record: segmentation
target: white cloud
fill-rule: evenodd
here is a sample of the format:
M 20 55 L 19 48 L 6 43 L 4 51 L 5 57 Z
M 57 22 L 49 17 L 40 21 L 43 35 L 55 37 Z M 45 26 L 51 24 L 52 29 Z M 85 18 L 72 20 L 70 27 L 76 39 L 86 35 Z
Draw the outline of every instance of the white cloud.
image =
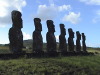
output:
M 59 11 L 70 10 L 71 10 L 71 6 L 69 5 L 63 5 L 58 7 Z
M 100 43 L 87 43 L 87 47 L 100 47 Z
M 0 28 L 5 28 L 7 26 L 5 25 L 0 25 Z
M 0 11 L 1 9 L 0 14 L 0 27 L 4 26 L 3 27 L 6 25 L 10 24 L 11 22 L 11 11 L 13 10 L 17 10 L 22 11 L 22 6 L 23 8 L 26 4 L 26 1 L 24 0 L 0 0 Z
M 100 5 L 100 0 L 80 0 L 78 1 L 83 2 L 87 4 L 94 5 Z
M 95 17 L 92 21 L 93 23 L 97 23 L 100 22 L 100 17 Z
M 56 40 L 58 43 L 59 39 L 59 35 L 54 36 L 56 37 Z
M 77 24 L 80 20 L 80 12 L 76 13 L 72 12 L 69 12 L 68 16 L 67 13 L 63 18 L 62 20 L 64 21 L 71 22 L 73 24 Z
M 97 9 L 96 14 L 100 16 L 100 10 L 98 10 Z
M 32 39 L 31 35 L 26 33 L 27 32 L 23 32 L 23 40 Z
M 97 10 L 96 13 L 96 15 L 92 20 L 93 23 L 97 23 L 100 22 L 100 10 Z
M 71 6 L 69 5 L 65 5 L 59 6 L 52 4 L 49 5 L 51 6 L 44 5 L 40 5 L 38 6 L 37 15 L 33 17 L 38 17 L 42 19 L 42 20 L 53 19 L 56 17 L 58 17 L 56 16 L 60 13 L 58 12 L 67 11 L 71 9 Z

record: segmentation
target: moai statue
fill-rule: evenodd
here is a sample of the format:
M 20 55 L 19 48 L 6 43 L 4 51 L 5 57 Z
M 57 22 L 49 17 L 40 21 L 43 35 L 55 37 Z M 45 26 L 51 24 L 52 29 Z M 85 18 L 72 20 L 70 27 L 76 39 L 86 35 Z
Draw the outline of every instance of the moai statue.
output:
M 73 39 L 74 37 L 74 33 L 72 29 L 70 27 L 68 30 L 69 35 L 68 42 L 68 48 L 70 52 L 74 52 L 74 43 Z
M 22 16 L 21 12 L 14 10 L 11 12 L 12 22 L 13 23 L 11 28 L 9 30 L 9 36 L 10 46 L 10 50 L 14 53 L 22 53 L 23 51 L 22 52 L 23 44 L 23 35 L 21 29 L 22 27 L 23 29 L 22 20 L 21 16 Z
M 83 32 L 82 35 L 82 41 L 83 51 L 86 52 L 87 52 L 86 49 L 86 42 L 85 44 L 86 37 Z
M 64 24 L 60 24 L 60 27 L 61 33 L 59 37 L 59 50 L 64 53 L 65 52 L 67 52 L 67 45 L 65 36 L 66 34 L 66 30 Z
M 76 51 L 79 52 L 81 51 L 81 46 L 80 42 L 81 38 L 81 35 L 79 31 L 77 31 L 76 34 L 77 37 L 76 42 Z
M 34 18 L 35 31 L 33 33 L 33 47 L 32 45 L 33 49 L 33 52 L 38 53 L 44 52 L 43 51 L 43 39 L 41 34 L 42 28 L 41 20 L 38 18 Z
M 55 30 L 55 27 L 52 20 L 47 20 L 47 23 L 48 31 L 46 35 L 47 47 L 47 52 L 56 52 L 56 39 L 54 34 Z

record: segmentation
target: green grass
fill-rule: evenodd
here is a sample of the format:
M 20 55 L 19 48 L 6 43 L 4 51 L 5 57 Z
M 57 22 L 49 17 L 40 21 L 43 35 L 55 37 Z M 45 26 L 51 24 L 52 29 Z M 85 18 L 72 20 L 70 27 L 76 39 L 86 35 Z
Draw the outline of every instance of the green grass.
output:
M 100 75 L 100 50 L 96 50 L 90 49 L 87 51 L 92 52 L 96 54 L 92 56 L 73 56 L 65 57 L 61 56 L 57 57 L 53 58 L 55 57 L 49 58 L 44 57 L 42 58 L 28 58 L 24 57 L 16 59 L 4 60 L 0 60 L 0 75 Z M 10 53 L 9 47 L 0 46 L 0 53 Z M 27 50 L 26 48 L 26 51 L 31 52 L 31 50 Z
M 100 55 L 95 55 L 97 56 L 77 56 L 63 57 L 47 58 L 28 58 L 30 59 L 24 58 L 15 59 L 5 60 L 0 60 L 0 75 L 100 75 Z
M 0 54 L 7 53 L 11 53 L 11 51 L 10 51 L 8 46 L 0 46 Z
M 88 49 L 88 52 L 99 53 L 100 55 L 100 50 L 90 49 Z

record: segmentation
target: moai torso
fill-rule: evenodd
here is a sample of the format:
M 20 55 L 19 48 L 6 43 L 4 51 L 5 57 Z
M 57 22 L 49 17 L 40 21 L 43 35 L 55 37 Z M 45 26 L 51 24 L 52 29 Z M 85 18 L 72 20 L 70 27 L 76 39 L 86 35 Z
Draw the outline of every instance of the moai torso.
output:
M 32 45 L 33 49 L 33 52 L 40 53 L 43 51 L 43 39 L 41 33 L 42 29 L 41 20 L 39 18 L 35 18 L 34 20 L 35 30 L 33 33 L 33 47 Z
M 82 41 L 83 51 L 86 52 L 86 42 L 85 44 L 86 37 L 83 32 L 82 35 Z
M 76 42 L 76 51 L 79 52 L 81 51 L 81 46 L 80 42 L 81 38 L 81 35 L 79 31 L 77 31 L 76 34 L 77 37 Z
M 46 35 L 47 47 L 47 52 L 56 52 L 56 39 L 54 34 L 55 30 L 55 28 L 52 20 L 47 20 L 47 23 L 48 31 Z
M 69 35 L 68 42 L 68 47 L 69 51 L 73 52 L 74 50 L 74 43 L 73 39 L 74 37 L 74 33 L 72 29 L 70 27 L 68 30 Z
M 22 14 L 18 11 L 14 10 L 13 12 L 12 10 L 12 20 L 13 24 L 11 28 L 9 30 L 9 36 L 10 46 L 10 50 L 14 53 L 21 53 L 22 52 L 23 44 L 23 35 L 21 29 L 23 27 L 22 24 L 22 19 L 21 18 Z
M 65 36 L 66 34 L 66 30 L 64 26 L 64 24 L 60 24 L 60 27 L 61 33 L 59 37 L 59 50 L 62 52 L 67 52 L 67 45 Z

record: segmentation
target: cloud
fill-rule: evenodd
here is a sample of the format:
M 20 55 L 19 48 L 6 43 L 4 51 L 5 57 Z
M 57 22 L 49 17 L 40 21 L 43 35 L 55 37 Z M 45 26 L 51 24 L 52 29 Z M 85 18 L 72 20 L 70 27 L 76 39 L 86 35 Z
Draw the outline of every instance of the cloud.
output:
M 65 11 L 70 10 L 71 10 L 71 6 L 69 5 L 63 5 L 58 7 L 59 11 L 62 11 L 67 10 Z
M 100 22 L 100 17 L 95 17 L 92 21 L 93 23 L 97 23 Z
M 23 32 L 23 38 L 24 40 L 31 39 L 32 39 L 31 35 L 26 33 L 27 32 Z
M 87 43 L 87 47 L 100 47 L 100 43 Z
M 100 5 L 100 0 L 80 0 L 78 1 L 83 2 L 90 5 Z
M 100 16 L 100 10 L 98 10 L 97 9 L 96 14 Z
M 93 23 L 97 23 L 100 22 L 100 10 L 97 10 L 96 13 L 96 15 L 92 20 Z
M 54 36 L 56 37 L 56 40 L 58 43 L 59 39 L 59 35 Z
M 40 5 L 38 6 L 37 15 L 33 17 L 37 17 L 42 19 L 40 20 L 45 20 L 52 19 L 56 18 L 59 13 L 63 11 L 67 11 L 71 9 L 71 6 L 69 5 L 65 5 L 59 6 L 52 4 L 48 5 L 50 6 L 44 5 Z
M 7 0 L 0 0 L 0 11 L 1 9 L 0 14 L 0 27 L 3 27 L 11 23 L 11 11 L 14 10 L 22 11 L 22 7 L 26 6 L 26 1 L 24 0 L 9 0 L 11 1 Z
M 76 24 L 79 23 L 80 19 L 80 12 L 76 13 L 72 12 L 69 12 L 68 16 L 67 13 L 63 18 L 62 20 L 64 21 L 71 22 L 72 24 Z

